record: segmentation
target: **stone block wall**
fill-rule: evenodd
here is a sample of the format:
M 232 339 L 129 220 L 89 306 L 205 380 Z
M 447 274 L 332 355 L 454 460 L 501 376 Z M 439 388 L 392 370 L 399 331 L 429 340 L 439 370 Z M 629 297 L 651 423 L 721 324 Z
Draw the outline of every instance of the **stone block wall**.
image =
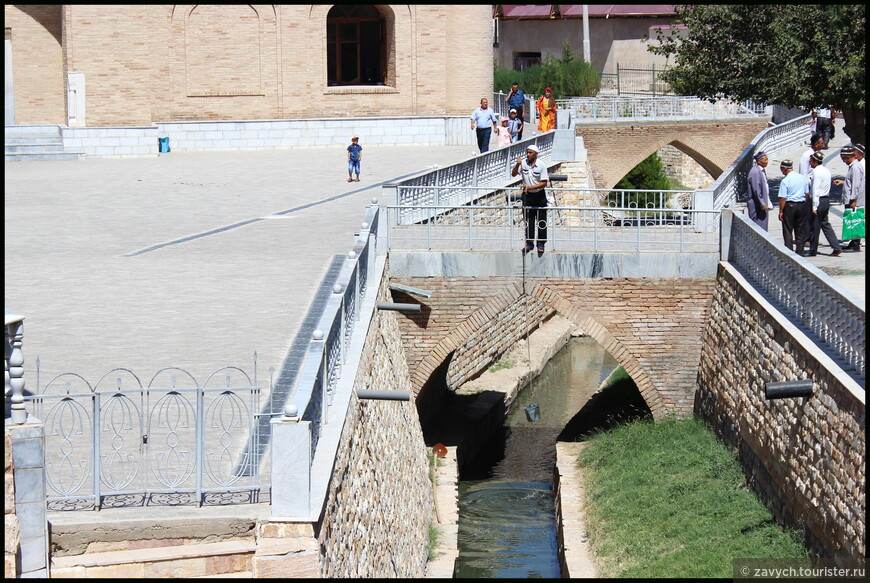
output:
M 669 177 L 678 181 L 686 187 L 690 189 L 701 189 L 710 187 L 716 180 L 702 167 L 688 155 L 671 145 L 666 145 L 658 151 L 659 156 L 662 161 L 665 172 Z
M 10 434 L 5 433 L 4 438 L 4 554 L 4 578 L 9 579 L 18 577 L 19 534 L 20 530 L 19 520 L 15 512 L 15 496 L 12 449 L 12 440 Z
M 775 514 L 776 520 L 804 531 L 808 548 L 823 557 L 852 558 L 865 555 L 866 503 L 865 497 L 866 415 L 863 388 L 834 366 L 829 368 L 820 363 L 820 351 L 784 320 L 772 317 L 766 304 L 721 264 L 701 356 L 695 410 L 728 445 L 736 449 L 751 487 Z M 809 397 L 765 400 L 765 382 L 812 379 L 814 393 Z
M 324 515 L 318 535 L 321 547 L 321 577 L 380 577 L 417 578 L 424 576 L 428 552 L 428 530 L 434 515 L 433 487 L 429 479 L 427 452 L 414 401 L 362 400 L 352 396 L 335 462 Z M 399 390 L 410 391 L 410 381 L 395 311 L 376 311 L 369 328 L 364 352 L 355 381 L 355 389 Z M 390 301 L 385 278 L 380 288 L 378 301 Z

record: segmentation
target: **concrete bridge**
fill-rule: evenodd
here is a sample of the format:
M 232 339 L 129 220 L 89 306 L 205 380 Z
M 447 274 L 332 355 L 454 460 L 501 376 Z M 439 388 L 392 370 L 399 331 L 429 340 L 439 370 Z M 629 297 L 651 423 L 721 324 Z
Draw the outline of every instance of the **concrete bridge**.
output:
M 237 523 L 219 532 L 229 540 L 211 548 L 214 532 L 192 537 L 190 527 L 210 510 L 205 508 L 134 509 L 121 520 L 105 521 L 103 511 L 78 522 L 70 511 L 51 516 L 53 543 L 70 541 L 77 532 L 100 532 L 102 549 L 120 554 L 111 558 L 77 548 L 55 561 L 56 574 L 81 575 L 111 568 L 166 576 L 157 566 L 202 546 L 204 572 L 184 571 L 187 576 L 232 571 L 259 576 L 420 576 L 424 565 L 433 498 L 417 408 L 413 402 L 381 402 L 359 398 L 358 392 L 373 388 L 400 393 L 410 388 L 424 402 L 435 369 L 446 364 L 448 383 L 456 387 L 492 361 L 516 335 L 558 311 L 598 340 L 632 373 L 657 416 L 695 410 L 739 450 L 748 474 L 782 521 L 804 524 L 809 546 L 824 556 L 846 557 L 864 553 L 864 462 L 863 325 L 863 306 L 806 260 L 788 256 L 772 238 L 736 217 L 718 232 L 716 250 L 677 254 L 661 263 L 655 252 L 548 253 L 523 265 L 517 249 L 496 253 L 419 252 L 386 249 L 379 234 L 386 221 L 374 205 L 360 224 L 360 213 L 336 213 L 331 203 L 345 196 L 359 204 L 374 192 L 347 192 L 342 173 L 324 180 L 325 199 L 308 201 L 281 169 L 287 160 L 272 156 L 264 163 L 238 153 L 196 170 L 199 155 L 158 160 L 145 168 L 160 184 L 130 185 L 130 172 L 144 166 L 117 163 L 85 166 L 97 190 L 64 192 L 74 180 L 39 169 L 30 181 L 62 180 L 35 197 L 7 178 L 7 209 L 19 220 L 6 232 L 10 250 L 6 291 L 29 320 L 26 339 L 18 334 L 20 320 L 6 321 L 15 352 L 13 380 L 32 379 L 34 356 L 71 351 L 102 373 L 125 355 L 146 370 L 157 354 L 190 355 L 205 371 L 240 359 L 240 339 L 261 338 L 269 344 L 260 358 L 279 367 L 272 389 L 292 385 L 291 408 L 274 411 L 270 503 L 233 507 L 250 524 L 240 530 Z M 764 398 L 767 383 L 809 378 L 814 390 L 811 398 L 775 401 Z M 302 362 L 284 366 L 281 362 L 289 328 L 303 330 Z M 395 152 L 385 152 L 372 170 L 376 187 L 395 180 Z M 377 309 L 376 303 L 391 300 L 415 301 L 428 307 L 419 317 Z M 62 344 L 84 319 L 101 331 L 97 341 Z M 242 205 L 235 198 L 243 189 L 213 183 L 222 180 L 269 185 Z M 437 291 L 424 301 L 390 291 L 391 282 Z M 85 244 L 64 226 L 79 220 L 85 233 L 107 233 L 99 244 Z M 152 528 L 155 519 L 167 525 L 167 538 L 195 540 L 203 545 L 164 545 Z M 45 550 L 47 533 L 34 535 L 32 517 L 21 548 Z M 213 273 L 269 273 L 231 286 Z M 184 213 L 164 190 L 189 194 L 186 204 L 211 211 Z M 15 491 L 29 517 L 45 496 Z M 350 252 L 323 233 L 357 232 Z M 249 289 L 247 318 L 230 317 L 243 289 Z M 130 550 L 131 531 L 151 540 L 157 550 Z M 333 159 L 323 156 L 304 167 L 328 177 Z M 37 430 L 25 424 L 16 437 L 29 453 Z M 59 289 L 56 280 L 77 282 L 87 272 L 89 299 L 73 284 Z M 733 163 L 710 192 L 709 209 L 735 167 Z M 52 247 L 87 250 L 83 258 L 44 252 Z M 439 269 L 414 272 L 410 254 Z M 107 208 L 104 223 L 94 224 L 93 208 Z M 186 285 L 177 272 L 190 276 L 198 273 L 198 286 Z M 311 303 L 317 306 L 310 320 L 298 309 Z M 278 315 L 293 314 L 295 326 L 281 325 Z M 761 353 L 762 364 L 746 367 L 748 357 Z M 123 320 L 123 330 L 99 324 Z M 474 268 L 477 278 L 465 276 L 462 266 Z M 49 211 L 66 207 L 69 217 Z M 288 190 L 301 200 L 287 203 Z M 553 156 L 563 147 L 553 139 Z M 54 202 L 36 213 L 33 206 Z M 291 367 L 299 377 L 283 376 Z M 112 522 L 116 531 L 97 525 Z

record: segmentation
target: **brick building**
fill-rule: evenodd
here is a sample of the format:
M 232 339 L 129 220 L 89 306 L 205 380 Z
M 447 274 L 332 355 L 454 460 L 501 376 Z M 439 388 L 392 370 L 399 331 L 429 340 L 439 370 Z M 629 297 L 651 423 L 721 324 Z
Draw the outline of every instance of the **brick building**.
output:
M 5 125 L 58 124 L 72 126 L 148 125 L 155 122 L 224 119 L 246 120 L 419 115 L 467 116 L 492 89 L 492 5 L 5 5 Z

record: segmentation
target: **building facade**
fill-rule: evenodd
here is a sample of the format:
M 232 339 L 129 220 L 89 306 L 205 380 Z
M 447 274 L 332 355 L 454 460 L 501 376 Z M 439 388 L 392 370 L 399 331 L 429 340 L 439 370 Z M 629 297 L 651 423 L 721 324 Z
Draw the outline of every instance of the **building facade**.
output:
M 173 121 L 295 119 L 376 116 L 467 116 L 492 89 L 492 5 L 5 5 L 5 125 L 131 126 Z

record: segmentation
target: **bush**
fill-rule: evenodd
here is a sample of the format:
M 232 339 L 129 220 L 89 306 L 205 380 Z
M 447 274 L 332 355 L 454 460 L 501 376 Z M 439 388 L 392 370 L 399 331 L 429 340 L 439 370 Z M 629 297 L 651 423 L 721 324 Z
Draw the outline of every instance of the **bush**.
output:
M 558 59 L 550 55 L 542 63 L 534 65 L 523 71 L 516 71 L 495 67 L 494 72 L 494 91 L 509 92 L 511 84 L 516 81 L 525 93 L 539 97 L 547 86 L 553 90 L 553 95 L 558 99 L 570 97 L 584 97 L 596 95 L 600 88 L 600 77 L 591 64 L 579 58 L 570 51 L 567 39 L 563 44 L 563 56 Z

